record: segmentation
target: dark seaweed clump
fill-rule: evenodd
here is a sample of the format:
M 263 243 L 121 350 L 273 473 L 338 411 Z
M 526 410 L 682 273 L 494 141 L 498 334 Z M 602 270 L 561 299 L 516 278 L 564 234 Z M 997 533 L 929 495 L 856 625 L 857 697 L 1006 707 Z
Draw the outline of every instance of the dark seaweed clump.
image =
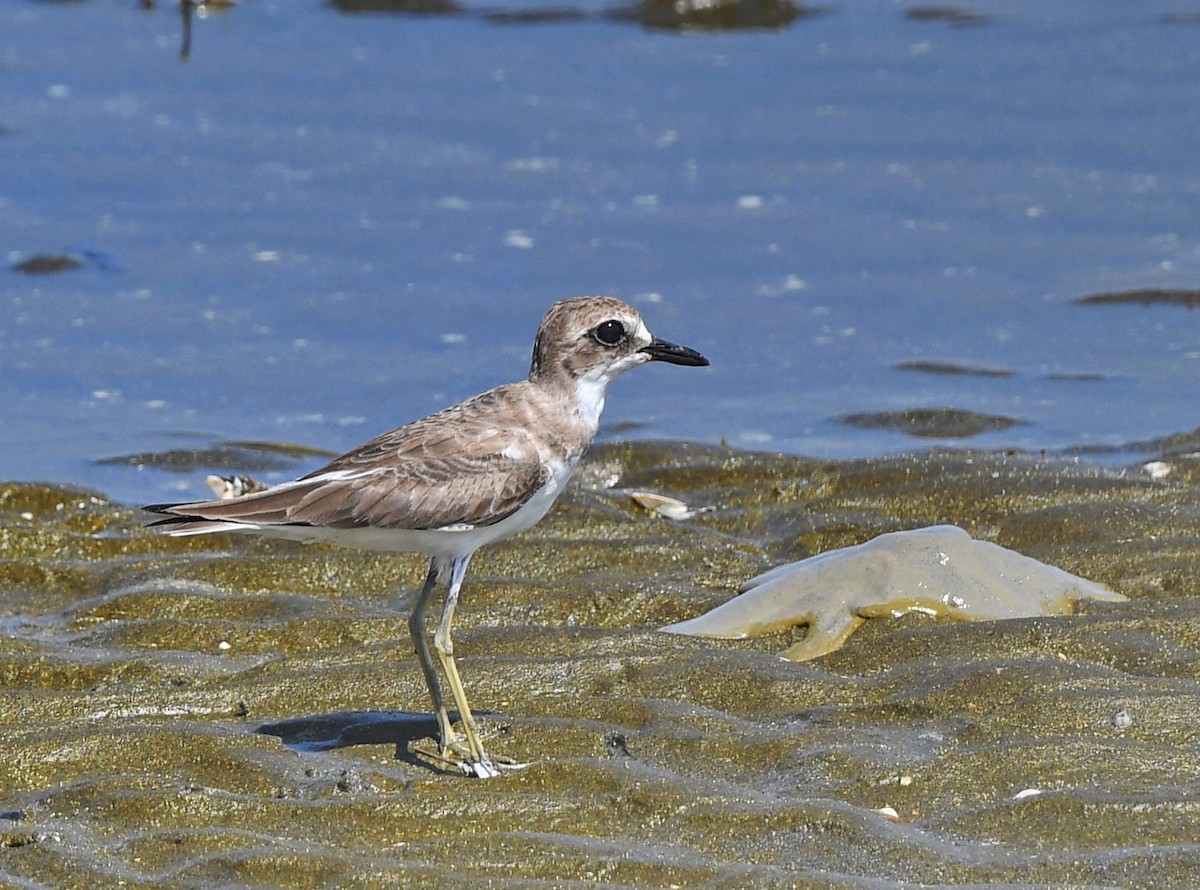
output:
M 52 255 L 38 254 L 21 261 L 12 266 L 13 271 L 31 275 L 40 275 L 53 274 L 79 269 L 83 264 L 77 259 L 68 255 Z
M 1122 304 L 1157 305 L 1177 305 L 1192 309 L 1200 307 L 1200 290 L 1192 289 L 1136 289 L 1120 292 L 1102 293 L 1079 298 L 1075 302 L 1081 305 L 1118 305 Z
M 843 424 L 870 429 L 890 429 L 924 438 L 967 438 L 989 431 L 1001 431 L 1022 424 L 1020 420 L 1003 416 L 983 414 L 966 410 L 944 407 L 940 408 L 912 409 L 901 411 L 868 412 L 845 415 L 839 419 Z

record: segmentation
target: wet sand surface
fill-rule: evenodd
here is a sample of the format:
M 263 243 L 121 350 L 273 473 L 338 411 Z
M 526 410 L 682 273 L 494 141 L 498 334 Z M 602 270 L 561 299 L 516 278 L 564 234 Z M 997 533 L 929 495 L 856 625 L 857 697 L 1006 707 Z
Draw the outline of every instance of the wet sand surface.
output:
M 0 671 L 0 880 L 23 887 L 296 887 L 462 886 L 796 887 L 996 884 L 1014 886 L 1194 887 L 1200 873 L 1197 654 L 1200 647 L 1200 462 L 1176 457 L 1167 476 L 1010 454 L 943 452 L 839 463 L 680 444 L 616 444 L 597 449 L 557 508 L 534 531 L 479 553 L 458 614 L 457 652 L 491 750 L 531 765 L 487 782 L 438 773 L 406 752 L 434 728 L 405 624 L 406 606 L 423 575 L 423 561 L 226 538 L 167 540 L 142 529 L 143 515 L 82 491 L 13 483 L 0 489 Z M 1091 603 L 1075 616 L 970 624 L 907 617 L 869 622 L 839 652 L 805 664 L 778 660 L 788 638 L 725 642 L 661 634 L 653 628 L 702 613 L 762 569 L 894 530 L 945 522 L 1128 594 L 1129 603 Z M 681 523 L 650 516 L 627 496 L 635 487 L 718 508 Z

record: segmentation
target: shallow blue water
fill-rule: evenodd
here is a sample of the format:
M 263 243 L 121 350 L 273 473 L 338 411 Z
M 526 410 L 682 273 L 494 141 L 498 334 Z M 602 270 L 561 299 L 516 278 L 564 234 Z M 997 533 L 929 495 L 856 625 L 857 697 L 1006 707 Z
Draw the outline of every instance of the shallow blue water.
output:
M 942 406 L 1013 416 L 1026 424 L 966 441 L 973 445 L 1048 448 L 1146 439 L 1196 427 L 1200 314 L 1172 306 L 1078 307 L 1072 301 L 1089 293 L 1147 287 L 1200 288 L 1200 28 L 1182 2 L 979 3 L 992 20 L 979 28 L 905 19 L 905 3 L 865 2 L 833 7 L 779 30 L 679 34 L 601 18 L 527 26 L 491 24 L 469 7 L 464 15 L 345 14 L 325 3 L 249 1 L 193 21 L 190 58 L 180 60 L 182 17 L 173 5 L 145 11 L 132 2 L 0 4 L 0 237 L 9 265 L 35 254 L 72 252 L 84 266 L 53 276 L 0 271 L 0 477 L 86 483 L 133 502 L 203 490 L 202 475 L 95 465 L 108 456 L 181 446 L 179 431 L 303 443 L 337 450 L 526 371 L 532 334 L 543 310 L 559 296 L 611 292 L 638 305 L 655 334 L 700 348 L 714 363 L 704 372 L 651 366 L 619 382 L 604 417 L 622 435 L 684 438 L 829 456 L 858 456 L 926 446 L 929 441 L 838 424 L 850 412 Z M 1010 377 L 939 376 L 896 369 L 915 359 L 1012 370 Z

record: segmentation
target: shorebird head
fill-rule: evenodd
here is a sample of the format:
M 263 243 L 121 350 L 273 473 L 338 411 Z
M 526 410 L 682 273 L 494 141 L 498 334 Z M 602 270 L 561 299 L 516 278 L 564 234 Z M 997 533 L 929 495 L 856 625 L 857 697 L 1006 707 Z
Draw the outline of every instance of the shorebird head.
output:
M 598 385 L 603 391 L 611 381 L 630 368 L 655 360 L 690 366 L 704 366 L 710 363 L 698 351 L 653 337 L 638 312 L 624 301 L 604 296 L 585 296 L 563 300 L 551 306 L 540 324 L 535 340 L 529 377 L 531 381 Z
M 693 366 L 709 365 L 708 359 L 695 350 L 659 339 L 651 335 L 637 311 L 626 303 L 612 297 L 586 296 L 560 301 L 550 308 L 541 322 L 535 340 L 529 380 L 533 383 L 569 393 L 574 405 L 574 415 L 595 435 L 608 387 L 618 376 L 631 368 L 654 360 Z

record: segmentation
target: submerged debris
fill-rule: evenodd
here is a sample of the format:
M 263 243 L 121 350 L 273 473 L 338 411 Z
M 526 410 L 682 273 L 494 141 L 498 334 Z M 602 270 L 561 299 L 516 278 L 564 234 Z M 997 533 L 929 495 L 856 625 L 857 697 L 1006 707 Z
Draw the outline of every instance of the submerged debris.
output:
M 71 255 L 50 255 L 38 254 L 21 261 L 12 266 L 13 271 L 31 275 L 37 275 L 54 274 L 77 269 L 83 265 L 81 261 Z
M 228 440 L 193 448 L 173 449 L 113 456 L 95 460 L 96 465 L 123 465 L 152 468 L 181 473 L 190 473 L 200 469 L 221 469 L 266 472 L 287 470 L 303 459 L 324 458 L 334 455 L 331 451 L 288 443 L 241 440 Z
M 905 10 L 904 17 L 911 21 L 937 21 L 960 27 L 977 26 L 990 24 L 992 20 L 989 16 L 976 10 L 966 7 L 951 5 L 916 5 Z
M 1010 369 L 966 365 L 953 362 L 926 360 L 901 361 L 894 366 L 898 370 L 909 371 L 950 376 L 974 376 L 1000 378 L 1013 376 L 1014 372 Z
M 1078 305 L 1112 305 L 1127 304 L 1154 305 L 1158 304 L 1183 306 L 1189 309 L 1200 307 L 1200 290 L 1190 289 L 1138 289 L 1126 291 L 1096 294 L 1076 299 Z
M 1018 425 L 1022 425 L 1024 421 L 1004 416 L 983 414 L 972 411 L 945 407 L 894 411 L 854 413 L 842 416 L 839 420 L 846 425 L 872 429 L 890 429 L 925 438 L 967 438 L 989 431 L 1002 431 Z
M 636 3 L 607 10 L 607 18 L 638 21 L 644 28 L 686 31 L 705 31 L 785 28 L 802 16 L 816 14 L 816 11 L 790 0 L 642 0 Z

